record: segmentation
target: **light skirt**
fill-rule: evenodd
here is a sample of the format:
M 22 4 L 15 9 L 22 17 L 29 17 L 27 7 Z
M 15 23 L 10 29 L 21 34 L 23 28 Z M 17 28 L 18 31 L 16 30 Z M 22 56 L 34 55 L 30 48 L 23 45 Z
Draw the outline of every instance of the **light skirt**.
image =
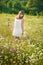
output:
M 14 29 L 12 35 L 17 37 L 21 37 L 22 35 L 22 30 L 18 29 L 19 30 L 15 29 L 17 30 Z
M 22 25 L 21 27 L 22 20 L 20 19 L 15 19 L 13 31 L 13 36 L 21 37 L 22 35 Z

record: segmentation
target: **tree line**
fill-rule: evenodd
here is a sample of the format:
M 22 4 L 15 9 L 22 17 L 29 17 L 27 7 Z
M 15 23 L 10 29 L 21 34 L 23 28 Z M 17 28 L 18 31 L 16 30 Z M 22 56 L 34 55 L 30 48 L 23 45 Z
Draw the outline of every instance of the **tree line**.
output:
M 0 13 L 5 12 L 5 13 L 9 13 L 13 14 L 11 13 L 17 14 L 20 10 L 24 10 L 26 14 L 37 15 L 38 14 L 39 15 L 43 15 L 43 0 L 0 0 Z

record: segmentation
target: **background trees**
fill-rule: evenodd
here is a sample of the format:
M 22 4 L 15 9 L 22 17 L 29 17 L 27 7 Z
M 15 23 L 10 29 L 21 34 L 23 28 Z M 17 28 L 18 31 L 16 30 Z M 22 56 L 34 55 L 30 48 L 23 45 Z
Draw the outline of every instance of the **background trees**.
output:
M 18 13 L 19 10 L 24 10 L 25 12 L 25 13 L 33 15 L 32 14 L 34 15 L 39 14 L 43 15 L 43 0 L 0 0 L 0 12 L 11 13 Z

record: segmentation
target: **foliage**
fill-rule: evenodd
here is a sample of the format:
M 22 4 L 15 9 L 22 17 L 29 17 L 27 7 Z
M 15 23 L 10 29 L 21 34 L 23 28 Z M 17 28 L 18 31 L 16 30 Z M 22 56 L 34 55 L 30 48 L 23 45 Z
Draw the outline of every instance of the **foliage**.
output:
M 4 47 L 2 46 L 0 46 L 0 65 L 32 65 L 30 64 L 35 65 L 42 65 L 43 63 L 42 59 L 43 61 L 43 49 L 40 48 L 41 44 L 39 44 L 39 43 L 35 45 L 31 44 L 27 43 L 29 44 L 25 43 L 21 43 L 19 44 L 13 44 L 14 46 L 14 48 L 10 46 L 12 45 L 7 46 L 9 45 L 4 45 Z M 37 47 L 37 45 L 38 45 L 38 46 Z
M 18 13 L 19 10 L 24 10 L 25 12 L 25 13 L 29 14 L 33 14 L 34 15 L 38 14 L 43 11 L 43 0 L 0 0 L 0 12 L 11 13 Z M 31 11 L 31 9 L 32 9 L 32 10 Z M 42 14 L 43 16 L 43 13 Z M 40 13 L 40 15 L 41 15 L 41 14 Z

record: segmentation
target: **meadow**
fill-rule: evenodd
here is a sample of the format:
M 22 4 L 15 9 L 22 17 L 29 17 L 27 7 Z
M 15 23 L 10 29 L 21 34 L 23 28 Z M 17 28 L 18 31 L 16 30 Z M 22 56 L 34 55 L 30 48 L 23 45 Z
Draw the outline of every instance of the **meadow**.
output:
M 24 32 L 25 34 L 20 38 L 20 42 L 18 42 L 18 43 L 14 41 L 14 36 L 12 35 L 13 27 L 14 22 L 15 18 L 16 15 L 14 14 L 6 14 L 2 13 L 1 15 L 0 13 L 0 65 L 43 65 L 43 16 L 40 16 L 36 15 L 38 16 L 26 15 L 25 13 L 24 20 Z

